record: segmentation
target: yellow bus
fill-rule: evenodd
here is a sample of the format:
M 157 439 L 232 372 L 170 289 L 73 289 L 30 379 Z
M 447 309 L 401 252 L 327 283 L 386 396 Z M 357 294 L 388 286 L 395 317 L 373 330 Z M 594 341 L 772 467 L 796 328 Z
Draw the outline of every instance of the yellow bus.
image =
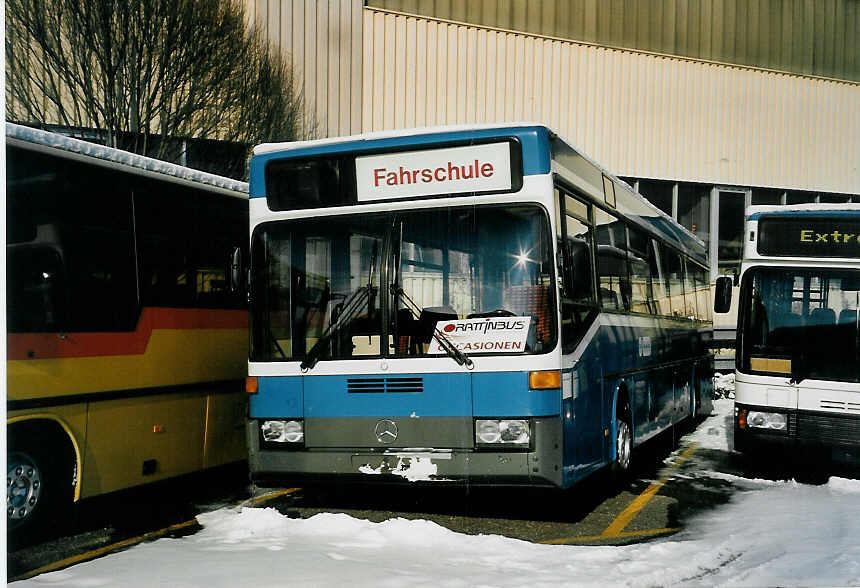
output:
M 247 404 L 243 384 L 247 363 L 247 314 L 241 267 L 248 240 L 248 184 L 36 129 L 6 123 L 7 206 L 7 526 L 13 537 L 24 537 L 70 511 L 74 501 L 245 459 L 243 428 Z

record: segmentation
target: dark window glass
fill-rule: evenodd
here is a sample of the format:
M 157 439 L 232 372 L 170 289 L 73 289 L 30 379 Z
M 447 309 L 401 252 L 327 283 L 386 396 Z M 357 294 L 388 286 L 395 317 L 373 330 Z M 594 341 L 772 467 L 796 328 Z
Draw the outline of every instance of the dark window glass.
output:
M 247 200 L 141 179 L 136 179 L 134 187 L 138 240 L 141 298 L 143 306 L 217 308 L 241 308 L 245 304 L 239 294 L 230 292 L 227 271 L 230 254 L 235 247 L 246 250 L 245 241 L 247 233 Z
M 639 185 L 639 193 L 654 205 L 671 217 L 672 215 L 672 201 L 674 182 L 654 180 L 640 180 Z
M 71 332 L 126 331 L 134 329 L 138 315 L 132 222 L 133 215 L 127 177 L 114 170 L 52 155 L 10 147 L 7 151 L 7 226 L 15 227 L 6 253 L 15 267 L 8 286 L 11 313 L 26 312 L 26 317 L 9 316 L 12 331 L 33 329 Z M 24 301 L 25 292 L 40 291 L 41 301 Z M 30 262 L 42 267 L 41 271 L 25 267 Z
M 793 191 L 787 191 L 786 204 L 792 205 L 793 204 L 804 204 L 816 202 L 817 193 L 813 192 Z
M 354 158 L 335 157 L 312 159 L 282 159 L 269 162 L 265 168 L 266 197 L 269 209 L 276 211 L 325 207 L 345 205 L 356 202 L 355 183 Z
M 780 205 L 782 201 L 782 195 L 785 191 L 778 189 L 752 188 L 751 205 Z
M 847 194 L 821 193 L 820 195 L 819 202 L 824 203 L 849 203 L 851 200 L 851 196 Z
M 740 366 L 743 371 L 777 374 L 800 379 L 808 378 L 857 382 L 860 378 L 860 271 L 835 269 L 772 268 L 754 268 L 745 274 L 741 290 L 740 311 L 742 329 Z
M 58 319 L 62 314 L 65 292 L 63 270 L 59 253 L 55 248 L 35 245 L 29 246 L 12 247 L 7 249 L 7 324 L 9 332 L 16 333 L 54 332 L 62 330 Z
M 707 243 L 710 237 L 710 198 L 711 186 L 699 184 L 679 184 L 678 191 L 678 222 L 694 234 Z
M 745 196 L 744 192 L 721 191 L 719 199 L 718 272 L 724 274 L 733 274 L 739 272 L 742 254 L 744 222 Z

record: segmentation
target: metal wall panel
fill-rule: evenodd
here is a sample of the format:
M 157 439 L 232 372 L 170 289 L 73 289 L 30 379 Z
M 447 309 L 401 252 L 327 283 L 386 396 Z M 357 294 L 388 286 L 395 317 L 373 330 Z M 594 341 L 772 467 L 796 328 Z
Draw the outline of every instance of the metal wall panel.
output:
M 308 123 L 305 129 L 306 134 L 323 137 L 353 134 L 361 130 L 362 62 L 362 18 L 363 0 L 244 0 L 249 23 L 263 27 L 270 41 L 286 53 L 299 80 L 307 108 Z
M 364 9 L 363 94 L 362 131 L 445 124 L 532 120 L 548 124 L 618 175 L 725 184 L 860 194 L 860 84 L 791 75 L 678 58 L 618 50 L 536 36 Z
M 633 49 L 840 79 L 860 81 L 860 1 L 850 0 L 467 0 L 368 0 L 368 5 L 413 14 L 629 49 Z

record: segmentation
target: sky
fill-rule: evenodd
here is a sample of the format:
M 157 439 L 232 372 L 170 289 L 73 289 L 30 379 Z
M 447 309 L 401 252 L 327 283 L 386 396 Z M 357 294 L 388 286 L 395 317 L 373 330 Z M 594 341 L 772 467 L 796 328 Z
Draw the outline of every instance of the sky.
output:
M 860 586 L 860 481 L 833 477 L 824 485 L 742 478 L 716 472 L 696 474 L 729 482 L 737 488 L 730 502 L 686 520 L 684 530 L 669 537 L 635 545 L 615 546 L 542 545 L 495 535 L 464 535 L 429 521 L 395 518 L 379 523 L 327 512 L 307 519 L 289 518 L 272 508 L 224 508 L 197 516 L 203 529 L 191 536 L 158 539 L 100 559 L 12 584 L 17 587 L 48 586 L 91 588 L 102 586 L 200 588 L 275 586 L 308 587 L 342 586 L 464 588 L 594 586 Z M 705 448 L 728 450 L 726 419 L 732 409 L 732 399 L 716 400 L 714 413 L 681 443 L 694 442 Z

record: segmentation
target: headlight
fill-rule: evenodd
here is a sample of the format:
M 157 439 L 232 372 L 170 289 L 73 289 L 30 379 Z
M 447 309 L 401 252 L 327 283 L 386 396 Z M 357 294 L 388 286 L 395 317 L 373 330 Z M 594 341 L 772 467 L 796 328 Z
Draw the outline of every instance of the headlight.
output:
M 284 421 L 276 420 L 261 421 L 261 432 L 263 441 L 267 442 L 288 443 L 299 443 L 303 441 L 303 422 L 295 420 Z
M 775 413 L 756 411 L 748 411 L 746 418 L 747 427 L 754 428 L 767 429 L 781 431 L 787 430 L 787 419 L 785 413 Z
M 530 421 L 523 419 L 477 419 L 475 423 L 475 440 L 477 445 L 500 445 L 526 447 L 530 444 Z
M 476 442 L 490 444 L 499 442 L 501 438 L 499 421 L 491 420 L 478 420 L 476 423 Z

